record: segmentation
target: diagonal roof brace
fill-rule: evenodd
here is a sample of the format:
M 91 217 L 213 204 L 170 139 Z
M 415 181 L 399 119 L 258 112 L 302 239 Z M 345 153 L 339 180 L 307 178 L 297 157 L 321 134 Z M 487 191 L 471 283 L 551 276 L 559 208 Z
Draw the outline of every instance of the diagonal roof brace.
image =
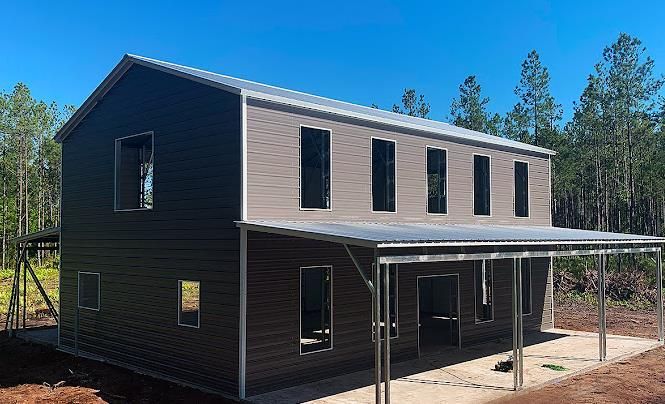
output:
M 357 269 L 371 293 L 374 294 L 374 286 L 371 281 L 363 270 L 360 264 L 352 252 L 347 244 L 343 244 L 347 252 Z

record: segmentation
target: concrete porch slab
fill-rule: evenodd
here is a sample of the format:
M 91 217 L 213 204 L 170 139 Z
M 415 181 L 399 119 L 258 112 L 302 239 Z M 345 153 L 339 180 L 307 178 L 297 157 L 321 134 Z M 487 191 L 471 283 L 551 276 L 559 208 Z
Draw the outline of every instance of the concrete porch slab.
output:
M 392 375 L 391 390 L 392 402 L 399 403 L 411 402 L 416 403 L 474 403 L 491 401 L 513 392 L 513 374 L 493 371 L 494 365 L 512 353 L 512 342 L 508 339 L 457 350 L 453 350 L 409 361 L 393 364 L 391 368 Z M 598 335 L 594 333 L 555 329 L 525 336 L 524 361 L 524 388 L 532 388 L 596 368 L 601 364 L 598 360 Z M 311 402 L 331 404 L 362 403 L 374 403 L 373 370 L 367 370 L 251 397 L 247 401 L 258 404 Z M 633 337 L 607 335 L 607 354 L 608 362 L 634 355 L 659 346 L 658 341 Z M 566 371 L 557 371 L 542 367 L 545 363 L 566 367 Z

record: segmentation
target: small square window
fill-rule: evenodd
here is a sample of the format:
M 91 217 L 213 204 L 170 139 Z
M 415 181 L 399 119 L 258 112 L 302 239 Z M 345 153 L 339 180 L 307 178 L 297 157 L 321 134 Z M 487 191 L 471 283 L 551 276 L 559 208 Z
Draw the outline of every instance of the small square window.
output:
M 179 299 L 178 312 L 178 325 L 198 328 L 200 321 L 200 281 L 179 280 L 178 301 Z
M 119 139 L 115 142 L 115 210 L 125 210 L 152 209 L 153 205 L 153 157 L 154 137 L 152 131 Z
M 78 271 L 78 307 L 98 311 L 100 307 L 100 273 L 84 272 Z

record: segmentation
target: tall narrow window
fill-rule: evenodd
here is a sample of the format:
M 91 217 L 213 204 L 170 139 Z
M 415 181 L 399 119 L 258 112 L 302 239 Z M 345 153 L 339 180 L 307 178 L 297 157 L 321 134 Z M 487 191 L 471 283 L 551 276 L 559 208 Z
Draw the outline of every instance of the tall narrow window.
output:
M 140 134 L 115 140 L 115 210 L 153 209 L 153 132 Z
M 301 283 L 300 305 L 301 309 L 300 316 L 301 325 L 300 336 L 300 354 L 332 349 L 332 268 L 328 266 L 319 267 L 304 267 L 300 269 Z
M 427 213 L 443 214 L 447 214 L 447 154 L 446 150 L 437 148 L 427 147 L 427 191 L 428 195 L 427 208 Z
M 527 258 L 521 258 L 521 281 L 522 303 L 522 315 L 528 315 L 532 313 L 532 294 L 531 271 L 531 259 Z
M 331 155 L 330 151 L 331 137 L 331 132 L 327 130 L 302 126 L 300 130 L 300 173 L 301 177 L 300 204 L 302 209 L 330 209 L 331 205 L 330 179 L 331 163 Z
M 491 211 L 491 189 L 490 156 L 474 155 L 474 169 L 473 173 L 474 191 L 474 214 L 489 216 Z
M 514 186 L 515 208 L 515 217 L 529 217 L 529 166 L 527 162 L 514 161 Z
M 479 261 L 474 261 L 475 293 L 475 302 L 476 322 L 493 321 L 493 266 L 491 260 L 481 260 Z
M 84 272 L 78 271 L 78 307 L 98 311 L 100 308 L 100 273 Z
M 372 209 L 376 212 L 395 212 L 395 142 L 391 141 L 372 138 Z
M 383 303 L 384 295 L 386 289 L 384 280 L 386 267 L 389 267 L 389 303 L 390 333 L 390 337 L 394 338 L 398 336 L 398 297 L 398 279 L 397 272 L 398 268 L 396 264 L 388 265 L 384 264 L 380 266 L 380 281 L 373 283 L 380 286 L 381 301 L 380 314 L 381 337 L 383 340 L 385 333 L 385 312 Z M 372 329 L 374 333 L 374 327 Z
M 198 328 L 200 323 L 200 281 L 179 280 L 179 302 L 178 325 Z

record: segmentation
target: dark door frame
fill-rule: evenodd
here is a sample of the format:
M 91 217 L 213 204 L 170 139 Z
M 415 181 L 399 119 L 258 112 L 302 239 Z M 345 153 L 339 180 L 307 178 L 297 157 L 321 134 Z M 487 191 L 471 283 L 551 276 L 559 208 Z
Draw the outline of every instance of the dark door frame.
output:
M 420 333 L 420 287 L 419 283 L 421 278 L 448 277 L 456 277 L 457 293 L 457 310 L 458 332 L 458 349 L 461 349 L 461 324 L 460 291 L 459 276 L 458 272 L 453 274 L 447 274 L 425 275 L 416 277 L 416 286 L 417 312 L 416 310 L 417 320 L 416 324 L 417 330 L 417 339 L 418 357 L 421 358 Z

